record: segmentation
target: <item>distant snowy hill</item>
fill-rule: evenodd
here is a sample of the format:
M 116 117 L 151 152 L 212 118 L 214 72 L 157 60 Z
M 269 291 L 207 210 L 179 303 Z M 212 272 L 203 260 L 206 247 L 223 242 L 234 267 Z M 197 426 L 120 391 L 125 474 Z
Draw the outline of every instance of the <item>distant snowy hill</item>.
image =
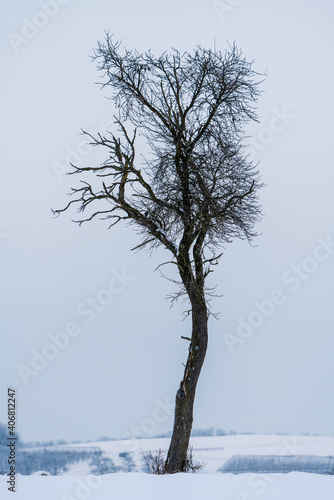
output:
M 313 474 L 302 472 L 291 472 L 286 474 L 246 473 L 236 474 L 217 472 L 232 457 L 248 457 L 253 456 L 264 459 L 272 457 L 291 457 L 292 464 L 299 457 L 314 456 L 318 463 L 330 461 L 324 459 L 334 456 L 334 438 L 325 437 L 299 436 L 237 435 L 236 436 L 196 437 L 191 440 L 195 461 L 206 462 L 206 467 L 196 474 L 177 474 L 169 476 L 155 476 L 143 473 L 142 451 L 168 450 L 169 438 L 111 441 L 52 447 L 48 451 L 60 452 L 59 457 L 65 456 L 66 450 L 76 456 L 75 450 L 84 457 L 73 464 L 61 475 L 54 476 L 37 473 L 27 476 L 17 475 L 15 495 L 7 489 L 7 475 L 0 475 L 0 499 L 5 500 L 14 498 L 18 500 L 108 500 L 112 498 L 118 500 L 175 500 L 186 498 L 197 500 L 248 500 L 260 498 L 264 500 L 334 500 L 334 475 Z M 116 470 L 128 468 L 131 472 L 117 472 L 109 474 L 90 474 L 98 466 L 107 470 L 112 463 Z M 316 457 L 324 457 L 317 461 Z
M 152 451 L 153 453 L 159 449 L 166 453 L 170 442 L 170 438 L 154 438 L 150 439 L 120 440 L 52 446 L 36 448 L 18 448 L 17 461 L 17 471 L 24 475 L 30 475 L 39 470 L 44 470 L 50 475 L 83 475 L 91 473 L 98 475 L 119 472 L 146 472 L 143 459 L 142 452 Z M 231 435 L 225 436 L 193 437 L 191 441 L 195 461 L 206 463 L 203 473 L 212 473 L 223 469 L 225 465 L 232 457 L 259 456 L 283 456 L 294 457 L 296 463 L 301 456 L 334 457 L 334 438 L 327 437 L 275 435 Z M 3 445 L 0 449 L 0 472 L 7 470 L 8 448 Z M 254 468 L 249 468 L 246 472 L 251 472 Z M 284 471 L 278 468 L 279 473 Z
M 237 435 L 233 436 L 193 437 L 191 441 L 195 461 L 207 463 L 201 473 L 213 473 L 223 466 L 225 462 L 235 455 L 277 455 L 292 456 L 299 455 L 334 456 L 334 437 L 273 435 Z M 119 453 L 129 452 L 133 458 L 137 472 L 142 471 L 143 464 L 142 457 L 142 451 L 155 451 L 160 448 L 167 452 L 170 441 L 169 437 L 168 438 L 144 439 L 99 442 L 74 445 L 69 445 L 70 448 L 77 447 L 99 448 L 103 453 L 114 461 L 117 465 L 121 465 Z M 79 462 L 75 467 L 75 473 L 80 474 L 89 472 L 85 465 L 81 471 Z M 74 470 L 71 470 L 64 474 L 72 474 Z

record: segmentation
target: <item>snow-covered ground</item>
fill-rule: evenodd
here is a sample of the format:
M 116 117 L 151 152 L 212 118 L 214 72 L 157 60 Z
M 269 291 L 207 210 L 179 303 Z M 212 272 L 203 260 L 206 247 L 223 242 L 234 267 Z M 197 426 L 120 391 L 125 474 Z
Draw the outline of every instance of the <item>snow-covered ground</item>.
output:
M 61 476 L 41 476 L 37 474 L 30 476 L 17 476 L 15 494 L 7 490 L 7 476 L 0 476 L 0 499 L 35 500 L 146 500 L 175 500 L 187 498 L 194 500 L 297 500 L 334 500 L 334 476 L 294 472 L 287 474 L 224 474 L 216 472 L 232 455 L 312 455 L 325 456 L 334 455 L 334 438 L 298 436 L 238 435 L 236 436 L 208 437 L 193 438 L 192 443 L 195 460 L 206 462 L 207 466 L 197 474 L 177 474 L 169 476 L 155 476 L 138 472 L 109 474 L 101 476 L 86 475 L 88 464 L 78 464 L 75 470 L 71 470 Z M 145 440 L 87 443 L 86 447 L 99 447 L 109 456 L 116 459 L 119 453 L 126 451 L 131 452 L 139 468 L 141 463 L 141 450 L 167 449 L 169 439 L 145 439 Z
M 154 476 L 141 473 L 116 473 L 108 475 L 95 477 L 56 476 L 50 477 L 39 476 L 30 476 L 19 478 L 17 493 L 8 492 L 2 482 L 0 487 L 1 500 L 13 499 L 20 500 L 82 500 L 86 499 L 97 500 L 178 500 L 189 498 L 196 500 L 251 500 L 255 499 L 264 500 L 334 500 L 334 477 L 302 473 L 274 474 L 267 478 L 263 477 L 255 478 L 248 474 L 235 475 L 229 474 L 178 474 L 171 476 Z

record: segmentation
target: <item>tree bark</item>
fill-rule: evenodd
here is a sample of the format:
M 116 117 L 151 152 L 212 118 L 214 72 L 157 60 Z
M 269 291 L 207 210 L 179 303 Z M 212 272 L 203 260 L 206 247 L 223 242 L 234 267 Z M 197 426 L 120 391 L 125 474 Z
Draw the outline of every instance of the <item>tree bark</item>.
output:
M 206 305 L 203 293 L 197 294 L 198 297 L 191 299 L 192 311 L 192 337 L 189 348 L 189 352 L 184 374 L 184 376 L 176 395 L 174 425 L 172 437 L 165 465 L 165 473 L 171 473 L 182 472 L 185 468 L 187 455 L 193 420 L 193 411 L 195 395 L 198 380 L 204 361 L 206 353 L 208 341 L 208 318 Z

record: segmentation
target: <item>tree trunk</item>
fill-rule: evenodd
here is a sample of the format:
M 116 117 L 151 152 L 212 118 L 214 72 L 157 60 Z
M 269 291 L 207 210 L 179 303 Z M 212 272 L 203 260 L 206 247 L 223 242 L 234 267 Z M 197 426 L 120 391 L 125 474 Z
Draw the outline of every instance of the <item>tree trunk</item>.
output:
M 192 310 L 192 338 L 189 348 L 189 352 L 184 374 L 184 376 L 176 395 L 175 412 L 173 432 L 164 470 L 168 473 L 183 472 L 185 467 L 188 449 L 193 420 L 193 410 L 196 388 L 198 380 L 204 361 L 206 353 L 208 341 L 208 320 L 206 304 L 201 292 L 195 299 L 191 300 Z

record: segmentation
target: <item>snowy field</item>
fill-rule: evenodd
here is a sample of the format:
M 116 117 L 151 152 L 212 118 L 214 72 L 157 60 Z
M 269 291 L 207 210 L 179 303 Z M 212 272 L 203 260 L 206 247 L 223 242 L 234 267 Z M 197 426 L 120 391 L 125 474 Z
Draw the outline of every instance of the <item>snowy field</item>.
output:
M 20 500 L 82 500 L 86 499 L 97 500 L 178 500 L 190 498 L 194 500 L 249 500 L 253 499 L 270 500 L 334 500 L 334 477 L 300 473 L 278 474 L 272 475 L 268 478 L 257 478 L 256 483 L 250 474 L 235 475 L 211 474 L 179 474 L 171 476 L 154 476 L 141 473 L 118 473 L 108 475 L 91 478 L 69 476 L 51 477 L 42 477 L 31 476 L 19 478 L 17 493 L 12 493 L 6 490 L 5 484 L 1 484 L 1 500 L 13 499 Z
M 7 490 L 7 476 L 0 476 L 0 499 L 33 500 L 127 500 L 156 499 L 163 500 L 191 498 L 193 500 L 254 500 L 334 500 L 334 476 L 294 472 L 286 474 L 223 474 L 216 471 L 233 455 L 299 455 L 334 456 L 334 438 L 302 436 L 237 435 L 236 436 L 206 437 L 193 438 L 192 443 L 195 461 L 206 461 L 206 467 L 196 474 L 179 474 L 168 476 L 154 476 L 139 472 L 109 474 L 100 476 L 87 475 L 87 464 L 81 462 L 62 476 L 42 476 L 37 473 L 31 476 L 17 476 L 16 481 L 16 490 L 15 494 Z M 142 470 L 141 450 L 167 449 L 170 439 L 146 439 L 130 441 L 115 441 L 87 443 L 86 447 L 100 447 L 107 455 L 116 460 L 120 453 L 126 451 L 131 452 L 138 471 Z

